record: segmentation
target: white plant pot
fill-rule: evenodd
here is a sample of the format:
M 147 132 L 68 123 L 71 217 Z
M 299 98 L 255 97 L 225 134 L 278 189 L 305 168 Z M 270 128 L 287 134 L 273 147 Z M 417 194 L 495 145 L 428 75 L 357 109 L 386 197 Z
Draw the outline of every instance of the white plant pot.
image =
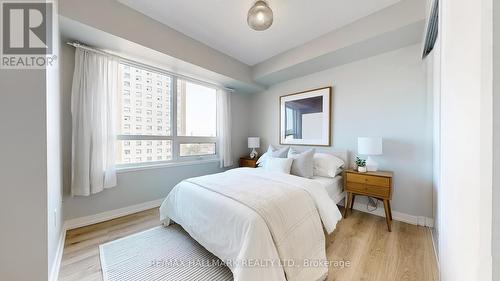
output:
M 364 167 L 358 167 L 358 172 L 363 173 L 367 172 L 367 170 L 366 166 Z

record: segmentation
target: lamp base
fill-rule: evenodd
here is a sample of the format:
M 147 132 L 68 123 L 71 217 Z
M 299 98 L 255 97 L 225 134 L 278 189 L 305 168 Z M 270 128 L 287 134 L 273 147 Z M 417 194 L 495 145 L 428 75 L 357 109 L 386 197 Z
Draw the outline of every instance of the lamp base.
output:
M 369 156 L 368 157 L 366 161 L 366 165 L 367 171 L 377 171 L 378 169 L 378 163 Z
M 257 157 L 258 155 L 258 153 L 255 148 L 253 148 L 249 156 L 252 160 L 253 159 Z

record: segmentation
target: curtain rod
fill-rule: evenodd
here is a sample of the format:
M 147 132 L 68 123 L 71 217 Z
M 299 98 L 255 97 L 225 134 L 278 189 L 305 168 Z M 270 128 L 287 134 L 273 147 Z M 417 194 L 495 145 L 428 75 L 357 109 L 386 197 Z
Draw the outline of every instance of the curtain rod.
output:
M 187 76 L 162 69 L 158 67 L 148 65 L 144 63 L 134 60 L 130 59 L 111 53 L 92 47 L 83 44 L 79 42 L 66 42 L 66 44 L 72 46 L 76 48 L 81 48 L 93 52 L 105 55 L 114 57 L 120 60 L 130 64 L 136 65 L 162 73 L 165 73 L 172 76 L 176 76 L 187 80 L 191 80 L 197 82 L 221 89 L 223 89 L 229 92 L 233 92 L 236 90 L 229 88 L 209 82 Z

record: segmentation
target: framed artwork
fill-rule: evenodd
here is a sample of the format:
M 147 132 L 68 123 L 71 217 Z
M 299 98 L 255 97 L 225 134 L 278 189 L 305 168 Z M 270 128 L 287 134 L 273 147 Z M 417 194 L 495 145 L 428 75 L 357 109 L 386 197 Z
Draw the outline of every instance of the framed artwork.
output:
M 280 97 L 280 144 L 289 145 L 330 146 L 331 131 L 331 97 L 332 87 L 325 87 L 323 88 L 315 89 L 297 93 L 286 95 Z

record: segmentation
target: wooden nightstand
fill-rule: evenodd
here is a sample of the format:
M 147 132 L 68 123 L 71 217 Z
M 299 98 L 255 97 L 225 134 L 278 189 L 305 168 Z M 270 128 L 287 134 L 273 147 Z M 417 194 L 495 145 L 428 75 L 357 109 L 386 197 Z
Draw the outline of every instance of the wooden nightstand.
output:
M 239 161 L 239 167 L 247 167 L 256 168 L 257 166 L 257 158 L 252 159 L 247 157 L 241 157 Z
M 347 217 L 347 212 L 349 208 L 352 210 L 354 201 L 356 195 L 363 195 L 372 197 L 383 200 L 387 225 L 389 231 L 391 231 L 392 215 L 390 201 L 392 197 L 392 182 L 393 172 L 382 171 L 361 173 L 353 170 L 346 170 L 344 174 L 344 187 L 346 191 L 346 196 L 347 200 L 344 212 L 344 218 Z

